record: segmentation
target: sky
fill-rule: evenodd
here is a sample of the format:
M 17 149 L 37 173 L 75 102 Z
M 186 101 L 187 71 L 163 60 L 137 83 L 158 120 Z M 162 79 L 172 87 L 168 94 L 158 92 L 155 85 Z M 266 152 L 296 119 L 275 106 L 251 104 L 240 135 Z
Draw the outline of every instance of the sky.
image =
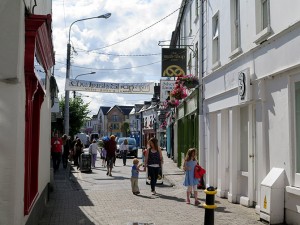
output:
M 78 79 L 82 80 L 102 82 L 129 83 L 152 82 L 159 83 L 161 78 L 161 48 L 167 48 L 170 42 L 171 36 L 175 28 L 178 16 L 181 0 L 70 0 L 52 0 L 53 38 L 56 64 L 54 70 L 54 75 L 56 78 L 59 90 L 59 98 L 65 95 L 66 59 L 68 38 L 70 25 L 75 21 L 80 19 L 98 16 L 111 12 L 111 17 L 107 19 L 93 19 L 75 22 L 71 27 L 70 36 L 70 42 L 72 47 L 70 77 L 74 79 L 77 75 L 93 72 L 97 72 L 94 74 L 78 76 Z M 89 110 L 91 111 L 90 115 L 96 115 L 100 106 L 128 105 L 141 104 L 145 101 L 150 101 L 153 95 L 122 94 L 90 92 L 76 92 L 86 103 L 90 103 Z M 70 98 L 74 94 L 70 92 Z

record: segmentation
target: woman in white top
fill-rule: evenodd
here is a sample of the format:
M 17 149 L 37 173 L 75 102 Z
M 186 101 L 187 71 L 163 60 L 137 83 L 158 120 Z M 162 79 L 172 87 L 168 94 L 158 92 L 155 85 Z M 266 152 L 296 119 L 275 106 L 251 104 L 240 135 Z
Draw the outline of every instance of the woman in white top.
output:
M 96 168 L 95 167 L 95 165 L 97 157 L 97 152 L 99 151 L 98 144 L 97 145 L 95 138 L 92 142 L 92 144 L 90 144 L 89 149 L 89 153 L 92 154 L 92 167 Z
M 126 163 L 127 153 L 129 149 L 128 142 L 128 141 L 126 138 L 120 146 L 120 152 L 123 159 L 123 164 L 125 167 Z

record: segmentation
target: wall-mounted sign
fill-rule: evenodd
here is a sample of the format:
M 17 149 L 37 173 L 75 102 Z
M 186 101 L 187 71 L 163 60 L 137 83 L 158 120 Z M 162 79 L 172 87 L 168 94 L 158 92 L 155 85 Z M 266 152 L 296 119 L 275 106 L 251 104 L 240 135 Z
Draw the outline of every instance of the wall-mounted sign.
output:
M 163 102 L 167 100 L 170 100 L 170 92 L 174 89 L 175 83 L 175 81 L 173 80 L 160 80 L 160 102 Z
M 186 75 L 186 63 L 187 65 L 186 58 L 186 49 L 184 48 L 163 48 L 162 51 L 162 77 L 176 77 L 180 75 Z
M 238 95 L 239 103 L 241 104 L 251 100 L 252 96 L 252 92 L 250 78 L 250 72 L 249 68 L 246 69 L 238 73 Z
M 66 79 L 65 90 L 72 91 L 83 91 L 92 92 L 113 93 L 134 94 L 154 94 L 154 83 L 152 82 L 140 83 L 116 83 L 100 82 L 88 81 L 73 79 Z

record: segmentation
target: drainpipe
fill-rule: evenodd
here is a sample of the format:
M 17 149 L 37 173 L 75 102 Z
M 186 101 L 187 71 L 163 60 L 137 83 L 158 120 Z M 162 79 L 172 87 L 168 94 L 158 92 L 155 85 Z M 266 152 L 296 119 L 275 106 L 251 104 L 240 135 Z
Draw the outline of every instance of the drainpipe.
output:
M 204 61 L 203 63 L 204 53 L 203 49 L 204 43 L 204 38 L 203 34 L 204 30 L 204 4 L 205 0 L 201 0 L 200 3 L 200 24 L 201 28 L 199 34 L 199 39 L 200 41 L 199 48 L 201 52 L 199 67 L 200 74 L 199 75 L 199 126 L 199 133 L 200 139 L 199 137 L 200 157 L 200 165 L 205 168 L 206 168 L 206 163 L 205 157 L 206 159 L 205 148 L 205 113 L 203 105 L 204 98 L 203 97 L 203 82 L 202 78 L 205 71 L 204 70 Z

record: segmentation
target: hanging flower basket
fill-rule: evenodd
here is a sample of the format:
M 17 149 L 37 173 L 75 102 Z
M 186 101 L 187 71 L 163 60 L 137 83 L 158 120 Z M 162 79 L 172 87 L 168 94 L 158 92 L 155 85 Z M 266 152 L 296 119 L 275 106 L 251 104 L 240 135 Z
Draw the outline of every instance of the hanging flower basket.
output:
M 170 96 L 176 99 L 180 100 L 186 98 L 187 96 L 186 88 L 181 85 L 175 85 L 175 88 L 171 91 Z
M 170 100 L 168 102 L 168 106 L 172 108 L 177 107 L 179 104 L 179 100 L 175 99 Z
M 186 76 L 181 76 L 177 77 L 177 83 L 179 83 L 189 89 L 191 88 L 195 88 L 199 83 L 199 78 L 197 76 L 191 75 L 184 75 Z

